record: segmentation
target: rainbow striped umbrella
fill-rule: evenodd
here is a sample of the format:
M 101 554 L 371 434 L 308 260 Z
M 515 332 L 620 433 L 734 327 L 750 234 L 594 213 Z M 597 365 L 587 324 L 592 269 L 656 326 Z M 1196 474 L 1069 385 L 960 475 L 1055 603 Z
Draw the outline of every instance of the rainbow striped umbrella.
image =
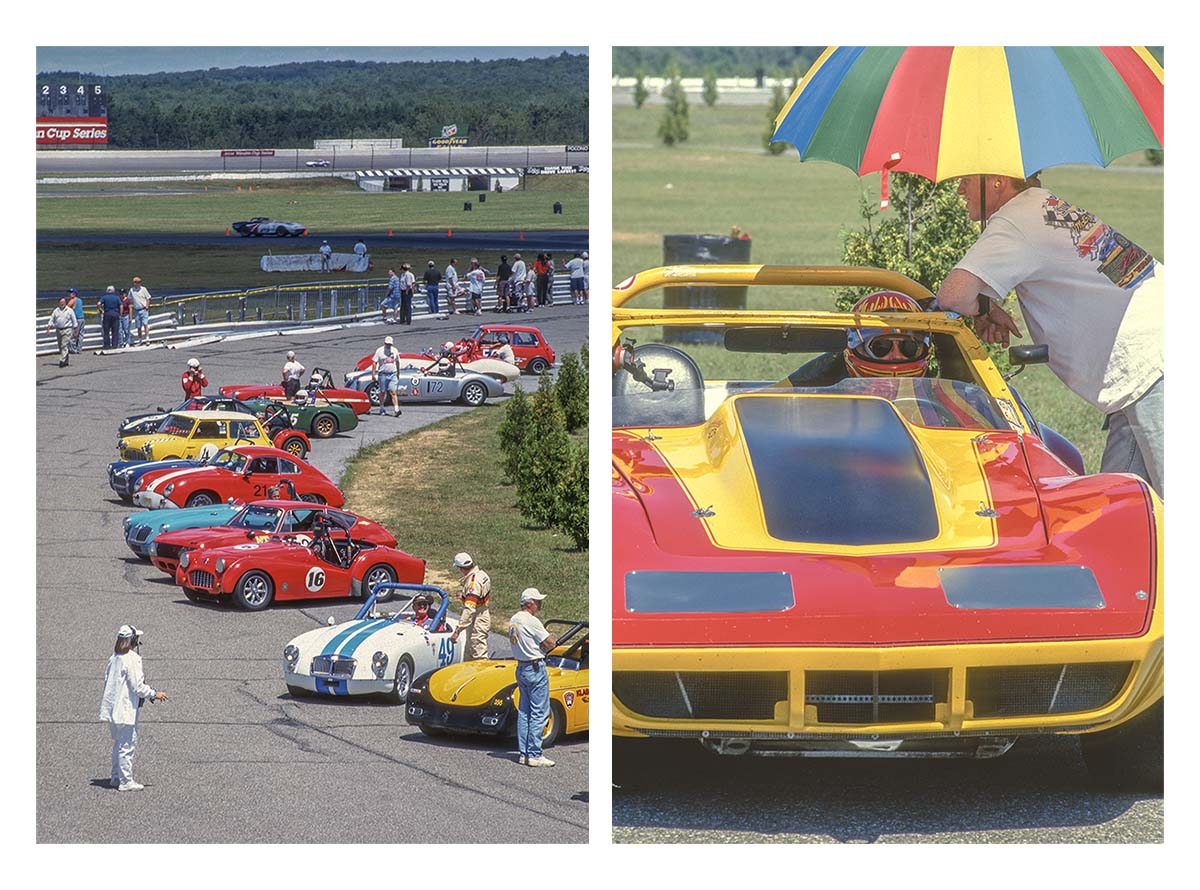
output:
M 776 119 L 774 139 L 797 146 L 801 160 L 822 159 L 843 165 L 859 174 L 891 170 L 915 173 L 934 181 L 978 173 L 1025 177 L 1047 167 L 1071 162 L 1106 166 L 1115 158 L 1137 150 L 1163 148 L 1163 70 L 1144 47 L 839 47 L 829 47 L 813 65 Z

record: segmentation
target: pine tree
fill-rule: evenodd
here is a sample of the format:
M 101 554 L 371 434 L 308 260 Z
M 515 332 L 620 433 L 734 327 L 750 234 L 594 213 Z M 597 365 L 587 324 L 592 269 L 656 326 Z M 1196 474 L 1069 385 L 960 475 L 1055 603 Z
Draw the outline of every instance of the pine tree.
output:
M 558 403 L 563 413 L 567 430 L 572 433 L 586 425 L 588 420 L 587 385 L 585 370 L 581 368 L 578 356 L 574 353 L 567 353 L 562 359 L 554 387 Z
M 682 75 L 678 67 L 673 64 L 667 73 L 667 82 L 662 91 L 667 103 L 657 133 L 666 145 L 671 146 L 688 140 L 690 126 L 687 99 L 681 84 Z
M 530 399 L 519 384 L 514 387 L 514 391 L 504 410 L 504 417 L 497 431 L 502 456 L 502 465 L 505 476 L 510 483 L 515 483 L 521 454 L 524 449 L 530 425 L 531 410 Z
M 515 477 L 518 507 L 526 517 L 542 525 L 550 525 L 558 508 L 558 488 L 570 462 L 570 441 L 562 411 L 558 404 L 548 373 L 544 373 L 539 382 L 539 388 L 532 399 L 528 433 L 518 459 Z
M 714 107 L 718 100 L 719 95 L 716 72 L 710 68 L 705 73 L 703 83 L 703 99 L 707 107 Z
M 767 151 L 773 154 L 780 154 L 789 146 L 784 142 L 771 142 L 776 128 L 776 119 L 787 101 L 782 85 L 777 83 L 774 88 L 771 101 L 768 107 L 768 125 L 763 137 L 763 144 Z
M 644 104 L 649 95 L 649 91 L 644 84 L 645 75 L 644 71 L 639 70 L 635 72 L 635 83 L 633 91 L 633 99 L 635 108 L 640 109 Z
M 567 468 L 562 477 L 556 500 L 556 514 L 552 523 L 554 527 L 568 535 L 579 550 L 589 545 L 588 447 L 586 441 L 571 446 Z

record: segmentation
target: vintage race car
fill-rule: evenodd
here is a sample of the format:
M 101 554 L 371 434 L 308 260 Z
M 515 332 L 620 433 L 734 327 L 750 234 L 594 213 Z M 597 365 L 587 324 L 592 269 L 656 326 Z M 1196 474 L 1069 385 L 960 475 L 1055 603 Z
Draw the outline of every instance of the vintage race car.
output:
M 308 430 L 314 427 L 312 415 L 297 418 L 297 414 L 269 400 L 257 400 L 246 402 L 236 398 L 200 396 L 187 399 L 172 412 L 160 408 L 157 412 L 127 417 L 118 428 L 118 439 L 155 433 L 169 414 L 187 411 L 222 411 L 248 414 L 258 417 L 274 441 L 278 433 L 287 430 Z M 308 454 L 309 446 L 307 434 L 300 434 L 282 439 L 281 447 L 302 459 Z M 313 429 L 314 433 L 320 435 L 319 430 Z
M 613 731 L 624 740 L 693 737 L 714 752 L 847 756 L 997 756 L 1026 734 L 1078 733 L 1089 769 L 1099 781 L 1161 785 L 1163 692 L 1162 502 L 1142 479 L 1124 474 L 1082 475 L 1070 467 L 1071 449 L 1042 428 L 961 318 L 945 312 L 857 313 L 625 308 L 627 300 L 660 287 L 768 285 L 883 288 L 928 301 L 930 293 L 905 277 L 875 269 L 714 265 L 662 268 L 639 274 L 613 290 Z M 871 338 L 891 332 L 933 344 L 930 377 L 856 377 L 805 384 L 807 371 L 839 361 L 852 335 Z M 1014 365 L 1048 359 L 1046 347 L 1010 348 Z
M 554 366 L 555 354 L 538 327 L 502 324 L 485 324 L 478 327 L 472 335 L 460 344 L 471 344 L 484 355 L 490 355 L 506 343 L 512 348 L 516 365 L 524 372 L 537 376 Z
M 502 660 L 482 659 L 442 668 L 419 677 L 412 685 L 406 709 L 406 720 L 428 735 L 447 733 L 511 735 L 516 734 L 517 708 L 520 700 L 515 678 L 516 663 L 513 659 Z M 544 624 L 556 637 L 558 645 L 546 658 L 550 687 L 550 716 L 543 732 L 543 746 L 554 745 L 563 735 L 587 731 L 589 727 L 589 638 L 587 622 L 551 620 Z
M 474 407 L 484 404 L 488 398 L 495 398 L 503 394 L 503 385 L 495 378 L 486 374 L 469 371 L 452 360 L 444 360 L 429 356 L 423 356 L 408 367 L 399 367 L 397 372 L 398 400 L 401 404 L 417 403 L 457 402 Z M 372 379 L 371 363 L 368 358 L 366 369 L 353 371 L 345 376 L 346 386 L 363 392 L 373 405 L 381 404 L 378 380 Z M 383 404 L 390 404 L 390 399 Z
M 248 504 L 224 505 L 212 508 L 196 508 L 173 511 L 164 518 L 163 529 L 144 546 L 151 562 L 168 575 L 175 576 L 181 552 L 228 546 L 254 541 L 259 542 L 269 540 L 272 535 L 291 536 L 299 543 L 312 543 L 314 524 L 323 521 L 346 531 L 354 541 L 378 546 L 395 548 L 396 537 L 380 525 L 356 514 L 322 505 L 284 500 L 259 500 Z M 204 511 L 218 514 L 217 521 L 207 524 L 202 522 Z M 187 524 L 172 523 L 178 514 L 195 514 L 195 518 L 189 515 Z
M 434 668 L 463 661 L 466 642 L 465 636 L 454 642 L 445 621 L 449 597 L 441 588 L 417 583 L 384 583 L 373 586 L 371 594 L 353 620 L 311 630 L 292 639 L 283 649 L 282 673 L 289 692 L 297 696 L 315 693 L 334 696 L 382 695 L 400 704 L 406 700 L 413 678 Z M 416 625 L 411 601 L 420 593 L 438 604 L 430 608 L 426 627 Z M 390 612 L 381 612 L 376 603 L 385 601 L 396 607 Z
M 157 537 L 165 533 L 182 529 L 206 529 L 227 524 L 242 510 L 244 505 L 236 504 L 218 504 L 175 510 L 167 514 L 155 512 L 133 514 L 123 519 L 123 531 L 126 542 L 135 555 L 144 560 L 150 560 Z
M 397 549 L 352 540 L 344 529 L 330 528 L 327 533 L 313 534 L 310 543 L 303 543 L 309 536 L 273 536 L 265 542 L 252 541 L 230 546 L 188 551 L 181 554 L 175 580 L 190 600 L 202 600 L 206 598 L 231 599 L 242 608 L 253 611 L 265 610 L 272 602 L 304 599 L 365 598 L 377 584 L 396 581 L 419 584 L 424 580 L 425 562 Z
M 151 509 L 204 506 L 233 500 L 244 503 L 269 497 L 269 489 L 290 483 L 300 500 L 340 507 L 345 500 L 337 486 L 322 473 L 308 463 L 294 459 L 290 453 L 277 449 L 259 446 L 245 446 L 229 452 L 230 456 L 224 461 L 199 467 L 159 471 L 143 475 L 135 487 L 133 501 L 135 505 Z
M 331 167 L 331 162 L 327 159 L 317 159 L 305 161 L 305 165 L 308 167 L 319 168 Z
M 247 400 L 261 398 L 283 403 L 306 404 L 317 409 L 319 417 L 320 409 L 337 404 L 343 405 L 352 409 L 356 415 L 366 415 L 372 405 L 363 393 L 352 388 L 338 388 L 333 386 L 331 373 L 327 369 L 315 368 L 313 374 L 320 382 L 319 386 L 311 386 L 298 392 L 296 399 L 287 400 L 282 384 L 268 385 L 231 385 L 222 387 L 218 390 L 222 396 L 229 396 Z M 336 429 L 330 435 L 336 434 Z
M 203 458 L 225 447 L 242 444 L 272 446 L 287 451 L 293 455 L 307 454 L 310 444 L 306 433 L 281 424 L 272 432 L 255 416 L 239 412 L 217 411 L 183 411 L 167 415 L 155 432 L 144 435 L 127 436 L 118 441 L 118 450 L 123 460 L 170 460 L 184 458 Z
M 497 356 L 486 353 L 473 340 L 461 340 L 435 351 L 431 349 L 423 353 L 398 353 L 399 370 L 446 374 L 452 366 L 457 372 L 475 373 L 490 377 L 502 384 L 516 381 L 521 375 L 521 369 L 515 364 L 502 360 Z M 359 378 L 358 372 L 366 372 L 365 379 L 369 385 L 374 353 L 365 356 L 356 363 L 356 371 L 344 376 L 348 386 L 352 377 Z
M 249 220 L 232 223 L 231 229 L 244 237 L 260 237 L 265 236 L 288 237 L 296 237 L 306 234 L 306 227 L 297 223 L 276 221 L 263 217 L 256 217 Z

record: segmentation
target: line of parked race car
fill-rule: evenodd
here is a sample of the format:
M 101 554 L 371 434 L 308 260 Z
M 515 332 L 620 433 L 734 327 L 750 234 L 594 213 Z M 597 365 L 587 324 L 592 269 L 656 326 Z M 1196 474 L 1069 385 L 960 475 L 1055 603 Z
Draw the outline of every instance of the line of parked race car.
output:
M 292 695 L 381 695 L 407 706 L 408 721 L 430 735 L 448 731 L 502 735 L 515 732 L 516 695 L 515 662 L 506 659 L 463 662 L 466 638 L 453 642 L 446 618 L 450 597 L 439 587 L 425 584 L 425 561 L 398 548 L 395 536 L 378 523 L 344 509 L 345 498 L 334 482 L 306 461 L 313 441 L 354 429 L 373 404 L 368 356 L 365 382 L 359 369 L 347 375 L 347 388 L 332 388 L 329 371 L 318 369 L 308 387 L 288 401 L 281 386 L 222 386 L 219 396 L 190 398 L 174 410 L 129 417 L 118 427 L 120 460 L 108 466 L 110 488 L 123 500 L 148 510 L 123 519 L 124 539 L 133 554 L 171 577 L 191 602 L 229 602 L 249 611 L 262 611 L 276 602 L 351 598 L 364 601 L 354 620 L 308 631 L 287 642 L 280 659 L 283 678 Z M 553 364 L 553 353 L 538 329 L 486 324 L 467 339 L 430 354 L 411 356 L 409 401 L 445 401 L 445 391 L 428 392 L 422 383 L 487 380 L 490 397 L 524 368 L 538 374 Z M 588 622 L 571 621 L 548 659 L 553 711 L 545 732 L 547 744 L 568 732 L 586 731 L 588 722 Z M 512 343 L 520 333 L 524 342 L 514 362 L 499 361 L 488 354 L 495 344 Z M 469 386 L 458 386 L 459 400 L 476 405 Z

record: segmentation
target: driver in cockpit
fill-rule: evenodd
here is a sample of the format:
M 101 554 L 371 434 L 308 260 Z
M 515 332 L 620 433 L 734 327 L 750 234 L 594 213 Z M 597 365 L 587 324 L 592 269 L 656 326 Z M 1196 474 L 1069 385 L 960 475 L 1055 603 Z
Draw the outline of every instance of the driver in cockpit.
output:
M 434 619 L 429 610 L 431 603 L 429 598 L 422 594 L 419 594 L 411 600 L 414 611 L 413 621 L 420 627 L 425 628 L 430 628 Z
M 926 377 L 931 351 L 931 339 L 929 334 L 896 329 L 856 328 L 847 331 L 847 347 L 841 352 L 825 353 L 805 363 L 778 385 L 808 387 L 832 386 L 849 377 L 865 378 L 878 377 Z M 851 312 L 877 314 L 892 312 L 919 313 L 924 309 L 912 297 L 892 291 L 880 291 L 862 298 L 853 305 Z

